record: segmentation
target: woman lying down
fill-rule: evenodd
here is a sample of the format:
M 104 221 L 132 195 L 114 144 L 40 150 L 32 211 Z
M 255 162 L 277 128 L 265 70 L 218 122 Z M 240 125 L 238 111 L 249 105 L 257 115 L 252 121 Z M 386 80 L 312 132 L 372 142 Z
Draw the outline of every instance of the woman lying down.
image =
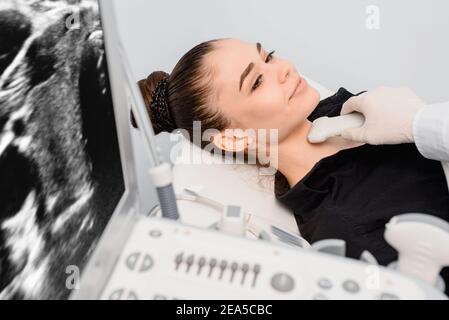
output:
M 385 145 L 381 146 L 365 145 L 337 137 L 320 144 L 309 144 L 307 137 L 313 120 L 322 116 L 338 116 L 343 103 L 353 95 L 342 87 L 332 96 L 321 101 L 318 92 L 303 79 L 291 62 L 266 51 L 259 43 L 248 43 L 233 39 L 207 41 L 193 48 L 182 57 L 170 75 L 163 72 L 155 72 L 139 83 L 155 132 L 183 129 L 192 134 L 194 121 L 201 121 L 201 130 L 216 129 L 216 134 L 211 137 L 211 141 L 222 150 L 243 152 L 251 143 L 251 137 L 244 135 L 246 129 L 278 129 L 277 170 L 275 182 L 275 193 L 278 200 L 293 212 L 303 237 L 311 243 L 324 239 L 334 238 L 346 240 L 348 257 L 358 258 L 364 250 L 370 251 L 383 266 L 397 259 L 397 252 L 386 243 L 383 236 L 385 225 L 393 216 L 404 213 L 426 213 L 449 221 L 449 194 L 442 166 L 439 162 L 424 158 L 413 144 Z M 225 134 L 225 129 L 242 129 L 243 133 L 233 135 Z M 444 269 L 444 278 L 449 280 L 449 271 Z

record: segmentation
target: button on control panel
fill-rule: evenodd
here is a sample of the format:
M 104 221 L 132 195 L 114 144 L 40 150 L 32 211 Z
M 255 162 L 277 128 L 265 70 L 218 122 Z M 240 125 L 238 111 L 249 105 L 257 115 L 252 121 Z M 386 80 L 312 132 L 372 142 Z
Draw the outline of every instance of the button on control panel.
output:
M 356 281 L 352 280 L 347 280 L 343 282 L 343 286 L 344 290 L 345 290 L 350 293 L 356 293 L 360 290 L 360 286 L 359 285 Z
M 322 289 L 331 289 L 332 287 L 333 286 L 331 281 L 327 278 L 321 278 L 318 282 L 318 286 Z
M 274 289 L 281 292 L 287 292 L 293 290 L 295 283 L 293 277 L 288 274 L 282 273 L 277 273 L 272 277 L 271 284 Z

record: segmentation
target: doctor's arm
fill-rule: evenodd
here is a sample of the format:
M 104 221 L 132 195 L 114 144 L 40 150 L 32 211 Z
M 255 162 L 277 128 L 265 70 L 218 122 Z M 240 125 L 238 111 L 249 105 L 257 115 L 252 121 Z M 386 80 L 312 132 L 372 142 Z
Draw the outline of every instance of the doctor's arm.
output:
M 419 110 L 414 117 L 413 126 L 413 137 L 418 149 L 423 156 L 430 159 L 442 161 L 449 161 L 449 102 L 441 103 L 440 104 L 428 105 Z
M 361 127 L 348 129 L 342 132 L 342 136 L 347 139 L 372 144 L 394 144 L 415 142 L 419 151 L 427 158 L 442 161 L 449 161 L 449 102 L 431 105 L 426 105 L 414 92 L 407 88 L 397 88 L 381 87 L 351 98 L 342 106 L 341 115 L 356 112 L 362 113 L 366 120 Z

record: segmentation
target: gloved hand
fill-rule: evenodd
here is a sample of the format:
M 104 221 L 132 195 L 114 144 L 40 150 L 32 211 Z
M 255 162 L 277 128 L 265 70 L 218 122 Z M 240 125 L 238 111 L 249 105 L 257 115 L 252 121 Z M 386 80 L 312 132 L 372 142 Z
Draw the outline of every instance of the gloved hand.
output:
M 351 98 L 344 103 L 341 111 L 341 115 L 347 114 L 355 111 L 363 114 L 365 118 L 365 122 L 361 127 L 348 129 L 342 132 L 343 138 L 370 144 L 391 144 L 408 143 L 413 142 L 413 121 L 416 114 L 425 104 L 421 99 L 408 88 L 398 88 L 380 87 L 373 90 Z

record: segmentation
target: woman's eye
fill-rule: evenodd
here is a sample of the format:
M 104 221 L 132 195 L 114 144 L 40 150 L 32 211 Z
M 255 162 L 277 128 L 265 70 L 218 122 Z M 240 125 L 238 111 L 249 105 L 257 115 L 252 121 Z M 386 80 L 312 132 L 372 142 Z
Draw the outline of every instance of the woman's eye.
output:
M 259 75 L 256 80 L 252 87 L 252 91 L 256 90 L 262 83 L 263 82 L 263 78 L 262 75 Z M 266 63 L 270 62 L 273 58 L 275 51 L 271 51 L 267 56 L 265 63 Z
M 272 51 L 268 54 L 266 59 L 265 61 L 266 63 L 270 62 L 273 58 L 273 56 L 275 52 L 274 50 Z
M 259 75 L 256 80 L 252 87 L 252 91 L 256 90 L 261 84 L 263 80 L 262 77 L 262 75 Z

